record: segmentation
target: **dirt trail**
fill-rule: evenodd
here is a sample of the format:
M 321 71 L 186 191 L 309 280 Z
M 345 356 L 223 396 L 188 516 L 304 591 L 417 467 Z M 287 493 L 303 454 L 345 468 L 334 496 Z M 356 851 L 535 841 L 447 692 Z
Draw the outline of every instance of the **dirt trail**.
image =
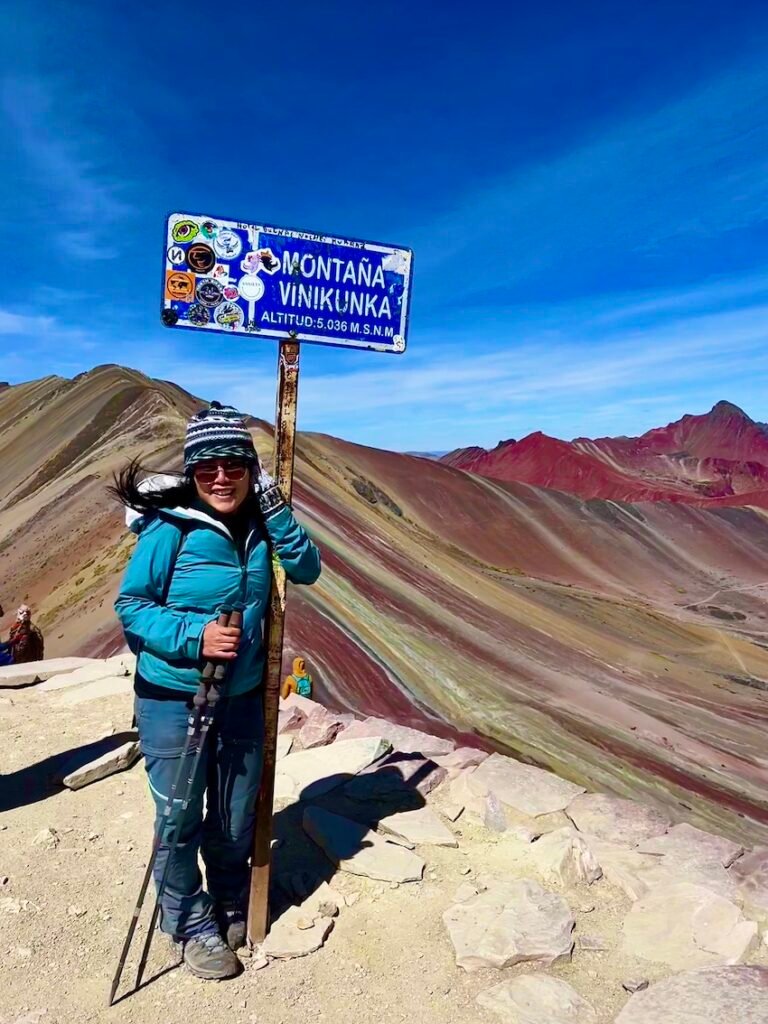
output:
M 151 843 L 151 806 L 142 765 L 76 792 L 51 789 L 49 781 L 63 755 L 114 729 L 118 734 L 131 726 L 131 695 L 121 694 L 69 707 L 56 705 L 55 694 L 30 689 L 0 694 L 0 728 L 3 734 L 0 829 L 0 1021 L 4 1024 L 53 1024 L 119 1022 L 149 1024 L 208 1019 L 249 1024 L 286 1024 L 301 1019 L 336 1024 L 383 1019 L 438 1024 L 471 1024 L 495 1018 L 474 1003 L 478 992 L 531 967 L 468 974 L 458 968 L 442 917 L 460 883 L 481 879 L 532 877 L 524 843 L 460 821 L 451 826 L 458 837 L 459 849 L 421 847 L 418 851 L 428 864 L 423 882 L 393 886 L 340 872 L 333 874 L 331 885 L 342 894 L 360 894 L 353 906 L 344 906 L 324 947 L 313 955 L 256 969 L 246 960 L 244 974 L 228 983 L 200 983 L 181 966 L 161 935 L 155 942 L 144 988 L 107 1010 L 106 995 Z M 598 1011 L 600 1024 L 610 1024 L 627 998 L 620 981 L 629 977 L 661 977 L 665 970 L 618 953 L 621 923 L 630 903 L 623 894 L 603 881 L 564 893 L 577 918 L 577 932 L 602 935 L 610 949 L 605 952 L 574 952 L 573 961 L 548 972 L 569 981 Z M 299 828 L 276 850 L 276 874 L 294 857 L 318 852 Z M 58 846 L 36 845 L 35 838 L 45 828 L 57 832 Z M 765 945 L 749 962 L 768 963 Z M 134 976 L 129 967 L 123 984 Z

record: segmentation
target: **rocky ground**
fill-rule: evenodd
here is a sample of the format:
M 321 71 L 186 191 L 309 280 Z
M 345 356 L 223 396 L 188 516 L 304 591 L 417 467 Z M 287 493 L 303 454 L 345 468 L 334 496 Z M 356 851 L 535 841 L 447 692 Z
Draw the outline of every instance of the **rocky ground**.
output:
M 266 945 L 242 958 L 244 973 L 229 983 L 202 983 L 188 974 L 161 935 L 156 938 L 144 987 L 128 996 L 142 929 L 117 1004 L 107 1009 L 107 992 L 151 843 L 151 804 L 131 728 L 130 661 L 119 657 L 107 663 L 69 661 L 28 670 L 0 670 L 0 1024 L 55 1024 L 112 1021 L 148 1024 L 205 1019 L 282 1024 L 298 1019 L 337 1024 L 381 1019 L 438 1024 L 765 1024 L 768 1018 L 768 847 L 749 851 L 727 838 L 704 833 L 651 808 L 594 794 L 535 768 L 374 719 L 357 721 L 296 697 L 283 704 L 276 795 L 273 904 L 275 923 Z M 115 759 L 124 770 L 103 777 Z

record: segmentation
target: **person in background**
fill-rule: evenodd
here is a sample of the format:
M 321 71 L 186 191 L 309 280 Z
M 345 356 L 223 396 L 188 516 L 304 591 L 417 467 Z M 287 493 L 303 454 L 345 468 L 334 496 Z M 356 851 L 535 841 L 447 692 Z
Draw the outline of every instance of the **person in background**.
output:
M 310 698 L 312 693 L 312 678 L 307 672 L 304 658 L 298 657 L 293 660 L 293 669 L 292 673 L 286 677 L 281 688 L 281 698 L 285 699 L 290 693 L 295 693 L 300 696 Z
M 16 621 L 11 628 L 8 643 L 14 664 L 19 664 L 40 661 L 44 659 L 44 640 L 42 632 L 31 620 L 31 610 L 28 605 L 22 605 L 18 608 Z
M 13 664 L 13 660 L 9 643 L 5 643 L 0 639 L 0 667 L 7 666 Z M 0 604 L 0 618 L 2 618 L 4 614 L 4 610 L 2 604 Z
M 159 885 L 176 829 L 179 836 L 160 910 L 160 928 L 183 945 L 183 961 L 196 977 L 214 980 L 237 975 L 241 966 L 234 951 L 245 943 L 249 866 L 263 753 L 262 677 L 265 660 L 263 629 L 269 601 L 273 556 L 280 560 L 290 583 L 313 584 L 320 574 L 320 555 L 272 479 L 263 471 L 245 421 L 236 410 L 214 403 L 188 421 L 182 479 L 158 476 L 139 481 L 140 466 L 134 461 L 117 476 L 113 492 L 127 508 L 127 521 L 139 539 L 126 570 L 115 607 L 131 651 L 137 654 L 135 714 L 150 789 L 160 822 L 182 754 L 191 704 L 207 658 L 228 665 L 224 691 L 203 754 L 193 793 L 183 821 L 172 812 L 156 861 L 155 880 Z M 217 625 L 220 610 L 242 607 L 243 629 Z M 206 867 L 206 892 L 198 862 L 199 852 Z

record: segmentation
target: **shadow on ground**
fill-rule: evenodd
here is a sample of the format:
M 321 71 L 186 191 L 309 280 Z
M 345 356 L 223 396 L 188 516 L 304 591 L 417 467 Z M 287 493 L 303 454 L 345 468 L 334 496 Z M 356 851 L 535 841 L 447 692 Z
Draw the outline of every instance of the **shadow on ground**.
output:
M 0 775 L 0 812 L 6 811 L 36 803 L 58 792 L 63 788 L 62 779 L 71 772 L 137 738 L 136 732 L 124 731 L 81 746 L 68 749 L 11 773 Z
M 273 837 L 279 841 L 273 852 L 270 897 L 271 922 L 275 923 L 290 906 L 300 904 L 311 895 L 325 882 L 330 882 L 340 869 L 310 837 L 303 829 L 302 822 L 307 807 L 320 807 L 375 831 L 383 817 L 424 807 L 426 802 L 419 788 L 438 767 L 418 754 L 397 754 L 386 757 L 382 763 L 359 775 L 339 774 L 322 781 L 327 790 L 323 795 L 278 809 L 273 818 Z M 342 852 L 344 859 L 349 859 L 370 843 L 361 838 L 360 842 L 348 840 Z M 408 773 L 415 765 L 415 770 L 408 778 Z

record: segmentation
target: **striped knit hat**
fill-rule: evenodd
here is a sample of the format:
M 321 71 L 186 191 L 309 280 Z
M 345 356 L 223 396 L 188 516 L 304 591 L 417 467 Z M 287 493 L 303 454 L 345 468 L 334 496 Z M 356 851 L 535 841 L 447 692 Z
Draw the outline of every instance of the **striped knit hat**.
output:
M 212 402 L 209 408 L 201 410 L 188 421 L 184 453 L 185 471 L 189 472 L 196 463 L 209 459 L 236 458 L 258 465 L 258 458 L 252 438 L 240 413 L 231 406 L 223 406 L 217 402 Z

